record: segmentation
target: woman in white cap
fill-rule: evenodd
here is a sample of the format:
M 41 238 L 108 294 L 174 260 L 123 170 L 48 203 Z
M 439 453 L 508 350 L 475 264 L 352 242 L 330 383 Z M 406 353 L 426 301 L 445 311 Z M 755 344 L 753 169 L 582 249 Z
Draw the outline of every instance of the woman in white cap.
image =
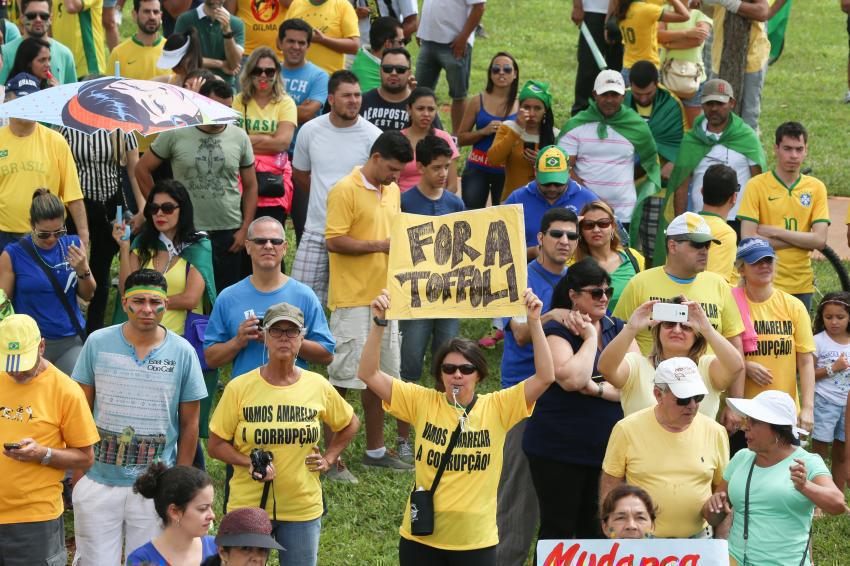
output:
M 202 52 L 199 38 L 196 31 L 192 30 L 184 33 L 174 33 L 167 38 L 162 54 L 157 62 L 157 69 L 170 69 L 173 74 L 155 78 L 163 83 L 165 82 L 183 87 L 187 74 L 202 67 Z
M 748 447 L 736 453 L 724 471 L 722 482 L 703 506 L 703 516 L 713 525 L 719 524 L 730 512 L 734 512 L 729 538 L 730 564 L 734 566 L 755 565 L 797 566 L 811 563 L 808 553 L 811 536 L 811 521 L 815 506 L 832 515 L 843 514 L 846 508 L 843 494 L 834 484 L 830 472 L 820 456 L 807 452 L 799 446 L 798 435 L 805 430 L 796 428 L 797 412 L 794 400 L 785 392 L 769 390 L 758 394 L 752 399 L 729 398 L 727 402 L 731 409 L 745 417 L 743 429 Z

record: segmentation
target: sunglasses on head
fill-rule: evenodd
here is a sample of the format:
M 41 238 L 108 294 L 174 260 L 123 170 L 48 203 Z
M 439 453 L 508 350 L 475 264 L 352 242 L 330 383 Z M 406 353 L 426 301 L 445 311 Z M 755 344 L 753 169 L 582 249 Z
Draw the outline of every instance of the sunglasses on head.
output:
M 683 407 L 689 405 L 692 400 L 697 404 L 701 403 L 704 399 L 705 395 L 702 394 L 694 396 L 685 398 L 676 398 L 676 404 Z
M 152 216 L 155 215 L 161 211 L 164 215 L 169 215 L 175 212 L 179 207 L 179 205 L 169 202 L 160 204 L 152 203 L 148 203 L 146 206 L 146 212 Z
M 63 228 L 58 230 L 53 231 L 49 231 L 35 230 L 34 232 L 35 236 L 39 239 L 45 240 L 51 237 L 56 237 L 58 238 L 67 235 L 67 228 Z
M 505 65 L 492 65 L 489 71 L 493 74 L 511 74 L 514 70 L 514 66 L 507 64 Z
M 391 74 L 394 72 L 397 74 L 403 74 L 409 71 L 410 67 L 402 65 L 393 65 L 385 64 L 381 66 L 382 71 L 387 74 Z
M 579 292 L 587 293 L 595 300 L 600 300 L 604 294 L 609 300 L 613 295 L 615 290 L 611 287 L 604 288 L 598 287 L 588 289 L 580 289 Z
M 574 241 L 578 239 L 578 234 L 575 232 L 556 229 L 551 229 L 546 233 L 550 236 L 556 239 L 561 239 L 565 234 L 569 240 Z
M 693 331 L 693 328 L 688 324 L 684 322 L 662 321 L 661 324 L 664 329 L 672 329 L 679 326 L 685 331 Z
M 478 369 L 474 365 L 469 363 L 463 364 L 454 364 L 444 363 L 440 366 L 442 372 L 446 374 L 453 374 L 459 370 L 464 375 L 469 375 L 475 372 Z
M 255 244 L 260 246 L 264 246 L 270 242 L 274 246 L 280 246 L 284 244 L 285 240 L 282 238 L 261 238 L 257 237 L 255 238 L 251 238 L 248 240 Z
M 30 21 L 37 19 L 39 19 L 43 21 L 47 21 L 50 17 L 50 12 L 29 12 L 24 14 L 26 19 Z
M 255 77 L 263 76 L 263 75 L 270 78 L 275 76 L 278 70 L 274 67 L 268 67 L 264 68 L 256 67 L 251 71 L 251 75 Z
M 607 229 L 612 225 L 613 221 L 609 218 L 605 218 L 594 221 L 590 220 L 583 220 L 581 223 L 581 229 L 586 231 L 590 231 L 594 230 L 597 226 L 601 229 Z

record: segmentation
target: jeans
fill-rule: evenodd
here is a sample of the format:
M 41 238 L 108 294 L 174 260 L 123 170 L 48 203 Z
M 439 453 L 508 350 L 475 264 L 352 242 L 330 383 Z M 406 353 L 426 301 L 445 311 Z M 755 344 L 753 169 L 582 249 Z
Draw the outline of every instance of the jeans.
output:
M 421 378 L 425 354 L 429 339 L 431 343 L 432 358 L 441 345 L 459 334 L 459 319 L 422 319 L 420 320 L 399 320 L 399 330 L 401 334 L 401 352 L 400 375 L 404 381 L 418 382 Z
M 800 300 L 805 306 L 807 311 L 811 311 L 813 293 L 803 293 L 799 294 L 794 294 L 793 296 Z
M 767 63 L 763 68 L 758 71 L 751 73 L 745 73 L 744 77 L 742 98 L 740 97 L 742 107 L 741 112 L 741 118 L 758 133 L 759 129 L 758 123 L 761 112 L 761 95 L 767 70 Z
M 630 73 L 630 68 L 623 67 L 620 71 L 627 89 L 630 85 L 629 79 Z
M 272 537 L 286 549 L 285 553 L 279 551 L 278 557 L 281 564 L 288 566 L 316 566 L 321 528 L 321 517 L 313 520 L 305 521 L 272 521 Z
M 83 346 L 83 342 L 79 336 L 75 335 L 56 339 L 45 339 L 45 346 L 44 357 L 65 374 L 71 375 L 75 365 Z
M 416 79 L 419 86 L 425 86 L 435 91 L 441 70 L 445 69 L 449 90 L 449 94 L 452 100 L 463 100 L 467 97 L 472 56 L 472 46 L 468 44 L 465 56 L 459 59 L 454 56 L 451 45 L 422 40 L 416 64 Z
M 462 197 L 467 210 L 485 208 L 487 201 L 487 197 L 490 196 L 492 205 L 499 205 L 501 195 L 504 185 L 505 177 L 504 172 L 494 173 L 468 166 L 463 173 L 461 182 L 462 192 Z
M 528 460 L 540 510 L 539 539 L 601 538 L 600 523 L 598 516 L 598 498 L 601 467 L 572 464 L 545 458 L 529 455 Z M 571 489 L 563 489 L 564 485 L 569 485 Z
M 571 111 L 572 116 L 587 108 L 592 93 L 594 81 L 600 70 L 596 63 L 590 48 L 580 32 L 579 35 L 577 55 L 578 64 L 575 78 L 574 101 Z M 605 58 L 608 69 L 620 70 L 622 66 L 623 52 L 623 47 L 621 43 L 612 45 L 605 42 L 604 38 L 605 14 L 585 12 L 583 21 L 601 52 Z
M 0 525 L 0 566 L 29 566 L 35 564 L 50 566 L 65 566 L 67 562 L 67 553 L 65 545 L 65 536 L 63 515 L 53 520 L 32 522 L 12 523 Z
M 247 253 L 243 250 L 233 253 L 227 250 L 233 243 L 233 236 L 236 231 L 234 228 L 230 230 L 221 230 L 209 231 L 208 235 L 211 242 L 212 250 L 212 256 L 216 289 L 218 293 L 227 287 L 238 282 L 242 277 L 242 255 Z

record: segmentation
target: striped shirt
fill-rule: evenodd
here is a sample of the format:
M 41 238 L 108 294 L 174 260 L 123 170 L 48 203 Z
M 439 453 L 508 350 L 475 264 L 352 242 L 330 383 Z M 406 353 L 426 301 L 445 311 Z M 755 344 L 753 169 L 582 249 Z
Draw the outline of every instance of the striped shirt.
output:
M 104 203 L 112 197 L 121 187 L 121 166 L 116 155 L 116 146 L 121 134 L 117 131 L 114 135 L 100 129 L 91 136 L 73 129 L 63 127 L 60 131 L 69 144 L 74 159 L 76 163 L 81 187 L 84 197 L 91 200 Z M 137 148 L 138 144 L 134 134 L 123 134 L 125 141 L 119 152 L 121 158 L 125 158 L 127 152 Z

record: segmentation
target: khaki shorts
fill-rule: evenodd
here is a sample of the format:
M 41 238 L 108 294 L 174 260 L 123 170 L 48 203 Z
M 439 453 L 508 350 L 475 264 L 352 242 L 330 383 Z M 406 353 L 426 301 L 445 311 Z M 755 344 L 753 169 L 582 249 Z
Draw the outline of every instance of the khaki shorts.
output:
M 371 310 L 368 306 L 338 308 L 332 312 L 329 323 L 329 328 L 336 341 L 333 361 L 328 367 L 329 379 L 332 385 L 342 388 L 364 390 L 367 386 L 356 376 L 360 359 L 370 329 L 373 324 Z M 383 335 L 380 370 L 395 378 L 399 377 L 400 355 L 400 343 L 397 321 L 391 320 Z

